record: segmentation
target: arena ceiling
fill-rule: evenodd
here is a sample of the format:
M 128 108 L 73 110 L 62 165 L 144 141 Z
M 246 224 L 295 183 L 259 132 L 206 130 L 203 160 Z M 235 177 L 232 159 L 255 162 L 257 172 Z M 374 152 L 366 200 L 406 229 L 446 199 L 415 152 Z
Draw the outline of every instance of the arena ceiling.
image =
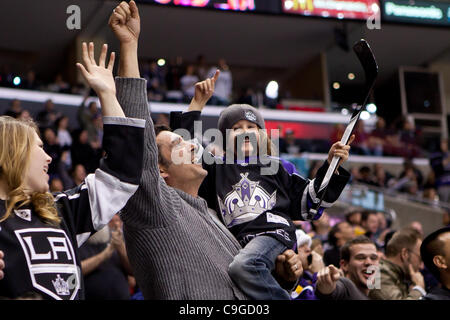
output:
M 198 54 L 204 54 L 208 62 L 213 62 L 224 56 L 231 65 L 246 67 L 271 67 L 274 71 L 299 68 L 321 52 L 327 53 L 330 81 L 346 81 L 347 72 L 354 72 L 358 82 L 361 71 L 354 55 L 339 48 L 335 43 L 334 29 L 343 27 L 343 21 L 301 17 L 284 17 L 269 15 L 235 13 L 186 8 L 165 7 L 141 4 L 142 34 L 139 51 L 140 56 L 149 58 L 162 57 L 168 59 L 180 56 L 193 61 Z M 36 68 L 41 72 L 61 63 L 77 36 L 87 39 L 92 38 L 104 39 L 117 49 L 117 43 L 106 25 L 110 13 L 118 1 L 87 0 L 15 0 L 13 1 L 1 1 L 0 8 L 2 15 L 0 22 L 0 50 L 22 55 L 35 57 Z M 349 44 L 364 37 L 370 44 L 380 67 L 380 82 L 397 72 L 399 66 L 415 66 L 424 65 L 438 58 L 450 60 L 450 28 L 441 28 L 382 23 L 381 30 L 369 30 L 363 22 L 346 22 Z M 73 4 L 80 6 L 82 18 L 81 30 L 67 30 L 66 25 L 67 14 L 66 8 Z

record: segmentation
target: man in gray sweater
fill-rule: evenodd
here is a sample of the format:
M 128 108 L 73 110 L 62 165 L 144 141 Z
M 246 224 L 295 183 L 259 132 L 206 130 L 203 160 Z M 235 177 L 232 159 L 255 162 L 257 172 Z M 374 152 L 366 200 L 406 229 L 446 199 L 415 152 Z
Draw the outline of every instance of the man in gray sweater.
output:
M 118 99 L 126 115 L 147 120 L 145 132 L 144 168 L 139 188 L 121 212 L 128 255 L 138 284 L 146 299 L 248 299 L 230 279 L 227 271 L 230 263 L 241 248 L 238 242 L 228 230 L 210 214 L 205 200 L 197 196 L 198 189 L 206 174 L 201 165 L 194 163 L 170 164 L 170 169 L 162 178 L 158 165 L 158 156 L 161 162 L 176 146 L 182 152 L 192 153 L 192 146 L 175 133 L 164 131 L 155 136 L 153 123 L 149 113 L 146 90 L 146 81 L 140 78 L 137 55 L 137 46 L 140 29 L 139 13 L 135 3 L 131 0 L 130 4 L 123 2 L 116 8 L 110 18 L 109 25 L 120 42 L 121 52 L 119 66 L 119 76 L 116 81 Z M 281 257 L 277 269 L 284 279 L 292 281 L 301 275 L 301 264 L 291 249 Z

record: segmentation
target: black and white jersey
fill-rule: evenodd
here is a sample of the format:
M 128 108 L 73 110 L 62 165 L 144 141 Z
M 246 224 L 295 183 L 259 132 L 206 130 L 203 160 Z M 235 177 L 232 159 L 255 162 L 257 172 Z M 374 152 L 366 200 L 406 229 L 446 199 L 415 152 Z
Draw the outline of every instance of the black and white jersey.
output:
M 67 300 L 82 299 L 84 296 L 81 272 L 81 263 L 78 257 L 78 248 L 94 233 L 108 223 L 115 214 L 122 209 L 128 200 L 137 190 L 142 172 L 142 167 L 145 120 L 114 117 L 104 117 L 104 128 L 103 147 L 106 153 L 95 173 L 88 175 L 82 184 L 65 192 L 54 195 L 56 208 L 63 221 L 57 226 L 43 222 L 35 213 L 31 206 L 15 209 L 9 218 L 0 223 L 0 248 L 5 254 L 5 277 L 0 282 L 0 297 L 15 298 L 31 292 L 37 293 L 45 299 Z M 0 203 L 0 216 L 4 215 L 6 208 L 3 199 Z
M 251 157 L 241 161 L 236 161 L 228 165 L 223 157 L 210 165 L 202 161 L 203 168 L 209 172 L 199 189 L 199 195 L 207 201 L 209 207 L 215 209 L 225 225 L 240 242 L 244 246 L 253 238 L 260 235 L 273 236 L 289 248 L 293 248 L 296 243 L 294 220 L 315 220 L 320 218 L 325 208 L 330 207 L 339 197 L 350 177 L 349 173 L 341 167 L 338 169 L 339 175 L 333 174 L 327 191 L 321 204 L 315 215 L 310 216 L 309 211 L 319 200 L 322 194 L 318 192 L 319 188 L 328 168 L 327 160 L 319 170 L 315 178 L 311 180 L 304 178 L 285 165 L 282 159 L 274 157 L 259 158 Z M 172 129 L 184 128 L 193 134 L 194 122 L 200 120 L 200 112 L 170 112 L 170 124 Z M 262 172 L 270 172 L 270 174 L 262 174 Z

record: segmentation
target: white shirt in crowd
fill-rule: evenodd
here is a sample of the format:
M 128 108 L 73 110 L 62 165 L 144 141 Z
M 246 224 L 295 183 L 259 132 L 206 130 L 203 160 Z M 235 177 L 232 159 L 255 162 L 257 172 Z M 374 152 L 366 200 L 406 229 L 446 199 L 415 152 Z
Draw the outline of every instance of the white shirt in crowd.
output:
M 180 80 L 181 84 L 181 88 L 183 93 L 188 96 L 193 97 L 195 92 L 195 88 L 194 86 L 199 80 L 197 76 L 195 75 L 184 75 Z

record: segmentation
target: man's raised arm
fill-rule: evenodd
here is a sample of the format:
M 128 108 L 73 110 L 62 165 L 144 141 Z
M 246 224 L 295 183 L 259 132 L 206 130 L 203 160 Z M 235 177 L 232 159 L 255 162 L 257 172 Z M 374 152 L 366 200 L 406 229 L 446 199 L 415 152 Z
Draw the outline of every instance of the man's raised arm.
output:
M 120 42 L 120 48 L 119 77 L 116 78 L 117 96 L 126 116 L 146 119 L 146 124 L 145 128 L 144 159 L 143 173 L 138 189 L 122 211 L 121 217 L 128 226 L 132 225 L 139 228 L 146 226 L 160 226 L 165 224 L 165 220 L 175 212 L 173 208 L 174 202 L 164 198 L 168 196 L 169 192 L 160 190 L 169 188 L 159 174 L 158 159 L 158 150 L 154 130 L 154 126 L 150 116 L 145 79 L 140 78 L 137 52 L 140 29 L 140 19 L 137 6 L 133 0 L 129 4 L 122 2 L 114 9 L 109 21 L 109 25 Z
M 140 30 L 140 18 L 138 9 L 136 4 L 133 0 L 128 4 L 123 0 L 113 11 L 108 23 L 117 38 L 120 42 L 120 56 L 118 76 L 126 78 L 140 78 L 137 53 Z

